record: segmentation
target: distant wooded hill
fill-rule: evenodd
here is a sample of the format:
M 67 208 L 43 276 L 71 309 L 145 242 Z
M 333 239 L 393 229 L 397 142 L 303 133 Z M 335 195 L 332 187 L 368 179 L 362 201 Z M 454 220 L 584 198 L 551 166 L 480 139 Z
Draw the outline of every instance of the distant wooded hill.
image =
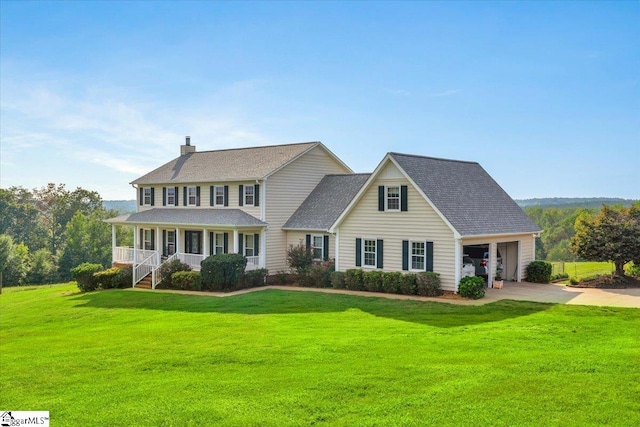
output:
M 537 206 L 544 208 L 544 207 L 565 208 L 592 208 L 597 209 L 601 208 L 603 204 L 610 205 L 620 205 L 628 207 L 637 201 L 632 199 L 614 198 L 603 198 L 545 198 L 517 199 L 515 200 L 519 206 L 523 208 Z
M 136 212 L 136 200 L 103 200 L 103 206 L 108 210 L 114 210 L 122 214 L 131 213 Z

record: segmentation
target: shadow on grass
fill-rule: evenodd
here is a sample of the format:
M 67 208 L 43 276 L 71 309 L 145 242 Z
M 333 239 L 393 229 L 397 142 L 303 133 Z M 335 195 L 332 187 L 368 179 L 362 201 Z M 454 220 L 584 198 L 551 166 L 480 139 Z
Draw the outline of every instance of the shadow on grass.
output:
M 144 292 L 135 292 L 111 290 L 68 297 L 78 302 L 77 308 L 130 309 L 176 311 L 195 313 L 208 313 L 258 315 L 274 314 L 279 315 L 315 313 L 337 313 L 355 309 L 379 317 L 445 328 L 474 325 L 531 315 L 552 308 L 554 304 L 504 300 L 480 306 L 463 306 L 444 303 L 385 299 L 358 296 L 275 290 L 266 290 L 223 298 Z

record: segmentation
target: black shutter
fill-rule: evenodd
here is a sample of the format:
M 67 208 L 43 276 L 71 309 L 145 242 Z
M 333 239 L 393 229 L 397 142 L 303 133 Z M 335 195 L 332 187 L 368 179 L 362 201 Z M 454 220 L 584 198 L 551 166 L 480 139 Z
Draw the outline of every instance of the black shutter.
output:
M 183 187 L 183 206 L 187 206 L 187 186 Z
M 229 233 L 227 232 L 225 232 L 223 236 L 223 253 L 228 253 L 228 241 Z
M 168 255 L 167 244 L 167 232 L 168 231 L 164 230 L 162 232 L 162 239 L 163 245 L 162 252 L 163 256 L 167 256 Z
M 214 255 L 215 253 L 215 247 L 214 236 L 214 232 L 209 232 L 209 255 Z
M 196 189 L 196 206 L 200 206 L 200 186 L 197 186 Z
M 224 188 L 224 207 L 229 206 L 229 200 L 228 202 L 229 196 L 228 198 L 229 193 L 229 189 L 228 185 L 225 185 Z
M 404 186 L 401 186 L 401 211 L 408 211 L 408 188 L 406 185 L 402 185 Z
M 162 205 L 165 206 L 166 206 L 166 195 L 167 191 L 166 187 L 163 187 L 163 200 Z
M 151 250 L 155 250 L 155 230 L 151 229 Z
M 383 267 L 383 240 L 378 239 L 376 243 L 376 253 L 377 257 L 376 262 L 376 267 L 382 269 Z
M 141 228 L 140 231 L 140 237 L 139 246 L 138 244 L 139 249 L 145 249 L 144 246 L 144 229 Z
M 141 186 L 139 189 L 139 205 L 143 206 L 144 196 L 144 190 Z
M 409 241 L 407 240 L 403 240 L 402 243 L 402 270 L 404 271 L 408 271 L 409 269 Z
M 260 200 L 260 186 L 259 184 L 255 184 L 254 187 L 254 206 L 259 206 Z
M 257 256 L 259 255 L 260 235 L 258 234 L 254 234 L 254 255 Z
M 151 206 L 154 206 L 155 198 L 155 189 L 153 186 L 151 189 L 151 198 L 150 202 Z
M 326 234 L 323 238 L 323 258 L 325 261 L 329 259 L 329 236 L 327 235 Z
M 210 206 L 214 206 L 214 186 L 210 186 Z
M 309 234 L 307 234 L 305 238 L 305 242 L 306 248 L 307 250 L 311 250 L 311 235 Z
M 355 259 L 355 265 L 359 268 L 362 264 L 362 239 L 360 238 L 356 238 Z
M 383 186 L 378 186 L 378 211 L 384 211 L 385 209 L 385 187 Z
M 239 233 L 238 236 L 239 241 L 238 243 L 239 253 L 243 255 L 244 255 L 244 237 L 243 233 Z
M 190 231 L 185 231 L 185 242 L 184 253 L 191 253 L 191 238 L 192 236 Z
M 175 206 L 179 206 L 179 187 L 176 186 L 174 189 L 174 200 Z
M 426 242 L 426 271 L 433 271 L 433 242 Z
M 239 206 L 243 206 L 244 204 L 244 187 L 243 185 L 239 185 Z

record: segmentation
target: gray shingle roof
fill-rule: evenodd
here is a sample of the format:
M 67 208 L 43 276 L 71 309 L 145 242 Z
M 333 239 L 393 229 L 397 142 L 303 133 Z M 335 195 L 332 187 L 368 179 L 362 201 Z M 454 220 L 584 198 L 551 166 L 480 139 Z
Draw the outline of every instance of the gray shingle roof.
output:
M 290 218 L 282 228 L 288 229 L 328 230 L 339 216 L 349 204 L 365 182 L 369 178 L 370 174 L 351 174 L 347 175 L 326 175 L 317 186 Z
M 230 180 L 253 180 L 263 178 L 303 153 L 322 143 L 316 142 L 303 143 L 247 148 L 207 151 L 190 153 L 180 156 L 133 181 L 132 184 L 150 184 L 212 182 Z
M 163 224 L 175 226 L 180 226 L 189 225 L 194 226 L 198 225 L 205 226 L 226 226 L 241 227 L 254 226 L 259 227 L 266 226 L 266 223 L 239 209 L 205 208 L 154 208 L 144 211 L 120 216 L 106 220 L 106 222 L 118 224 Z
M 532 221 L 516 203 L 478 163 L 434 158 L 394 153 L 389 154 L 395 160 L 459 233 L 463 236 L 515 233 L 539 232 L 540 228 Z

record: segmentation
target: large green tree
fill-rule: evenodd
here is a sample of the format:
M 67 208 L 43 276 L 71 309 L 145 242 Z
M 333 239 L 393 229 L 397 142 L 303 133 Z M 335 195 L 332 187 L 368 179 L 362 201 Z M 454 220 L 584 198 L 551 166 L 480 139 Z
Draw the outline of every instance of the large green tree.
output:
M 640 201 L 628 208 L 613 208 L 605 205 L 597 215 L 593 216 L 586 214 L 581 215 L 577 218 L 575 226 L 576 232 L 571 240 L 570 247 L 575 254 L 584 259 L 594 261 L 611 261 L 615 264 L 616 274 L 624 275 L 624 265 L 631 260 L 636 264 L 640 263 Z
M 14 187 L 7 189 L 0 189 L 0 234 L 6 234 L 11 236 L 14 242 L 26 244 L 31 250 L 37 250 L 48 246 L 47 234 L 41 221 L 38 209 L 36 207 L 36 201 L 31 192 L 23 187 Z
M 2 289 L 3 273 L 10 261 L 13 254 L 13 248 L 14 244 L 11 236 L 4 234 L 0 234 L 0 294 L 2 293 Z

